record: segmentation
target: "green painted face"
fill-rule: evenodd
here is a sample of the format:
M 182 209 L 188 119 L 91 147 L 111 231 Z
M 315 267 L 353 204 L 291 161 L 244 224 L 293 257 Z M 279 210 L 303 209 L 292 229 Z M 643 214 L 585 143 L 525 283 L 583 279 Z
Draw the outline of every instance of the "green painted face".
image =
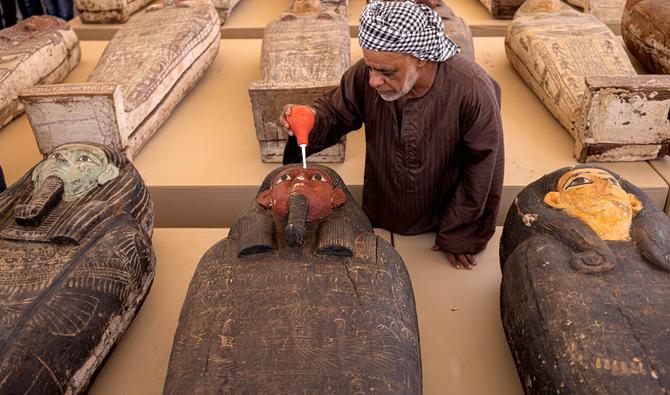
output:
M 82 196 L 99 185 L 103 185 L 119 175 L 119 169 L 109 162 L 103 151 L 97 147 L 83 144 L 67 144 L 59 147 L 55 150 L 41 163 L 34 169 L 32 177 L 36 191 L 40 189 L 45 179 L 50 176 L 56 176 L 64 182 L 64 200 L 74 200 Z

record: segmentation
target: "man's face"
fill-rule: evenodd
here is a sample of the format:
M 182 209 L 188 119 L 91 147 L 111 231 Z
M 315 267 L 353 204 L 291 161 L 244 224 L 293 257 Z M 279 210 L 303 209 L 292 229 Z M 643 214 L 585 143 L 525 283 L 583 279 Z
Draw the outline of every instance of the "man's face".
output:
M 64 182 L 64 199 L 75 198 L 83 194 L 117 176 L 119 172 L 115 166 L 109 163 L 103 151 L 96 147 L 82 144 L 69 144 L 60 147 L 51 153 L 35 170 L 33 174 L 36 189 L 39 189 L 48 176 L 56 176 Z
M 375 51 L 369 50 L 362 48 L 364 61 L 369 71 L 369 85 L 376 90 L 382 98 L 387 101 L 395 101 L 408 94 L 412 89 L 416 83 L 419 77 L 418 60 L 410 55 L 395 52 Z
M 339 188 L 334 186 L 330 176 L 324 171 L 315 167 L 304 168 L 296 166 L 287 168 L 279 172 L 273 179 L 271 188 L 260 195 L 258 199 L 259 203 L 267 208 L 271 208 L 274 214 L 286 218 L 288 214 L 290 198 L 295 195 L 303 195 L 309 203 L 307 219 L 311 221 L 323 218 L 331 214 L 332 209 L 338 207 L 346 201 L 346 194 Z
M 614 177 L 604 170 L 591 168 L 580 168 L 566 172 L 558 181 L 555 192 L 550 192 L 546 195 L 544 200 L 546 204 L 562 210 L 567 214 L 581 220 L 587 224 L 605 240 L 621 240 L 628 239 L 633 216 L 642 209 L 641 203 L 635 196 L 624 191 Z

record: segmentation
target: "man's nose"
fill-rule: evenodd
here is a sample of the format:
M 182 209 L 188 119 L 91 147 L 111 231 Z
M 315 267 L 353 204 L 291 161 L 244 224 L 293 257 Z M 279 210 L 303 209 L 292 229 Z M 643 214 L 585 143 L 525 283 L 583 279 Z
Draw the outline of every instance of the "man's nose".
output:
M 383 85 L 384 85 L 384 81 L 383 77 L 376 72 L 375 71 L 371 71 L 370 73 L 369 84 L 372 88 L 376 89 Z

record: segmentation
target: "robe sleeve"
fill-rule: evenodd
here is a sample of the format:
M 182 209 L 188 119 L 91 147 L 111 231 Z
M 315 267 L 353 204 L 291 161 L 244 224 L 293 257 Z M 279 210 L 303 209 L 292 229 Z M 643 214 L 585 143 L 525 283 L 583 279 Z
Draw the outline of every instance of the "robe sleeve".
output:
M 456 254 L 474 254 L 483 250 L 495 231 L 496 218 L 502 192 L 504 169 L 504 154 L 502 124 L 500 113 L 500 88 L 493 80 L 474 79 L 461 104 L 460 114 L 462 129 L 463 164 L 460 179 L 442 216 L 436 238 L 436 244 L 444 251 Z
M 313 106 L 316 110 L 315 124 L 312 131 L 309 135 L 309 143 L 307 147 L 307 156 L 311 155 L 336 144 L 344 135 L 361 127 L 363 122 L 363 114 L 364 88 L 367 83 L 365 66 L 362 59 L 346 71 L 342 77 L 339 86 L 332 89 L 316 100 Z M 289 137 L 284 151 L 283 164 L 296 163 L 302 162 L 301 153 L 295 137 Z

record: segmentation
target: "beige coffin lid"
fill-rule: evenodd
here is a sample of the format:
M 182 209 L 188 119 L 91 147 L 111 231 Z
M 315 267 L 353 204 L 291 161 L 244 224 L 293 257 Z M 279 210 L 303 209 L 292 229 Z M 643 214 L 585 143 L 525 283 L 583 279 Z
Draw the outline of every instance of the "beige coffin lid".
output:
M 38 86 L 21 92 L 20 98 L 25 105 L 40 151 L 45 154 L 60 144 L 72 142 L 90 142 L 109 145 L 122 150 L 126 149 L 133 134 L 143 128 L 143 123 L 157 111 L 163 110 L 166 101 L 171 101 L 167 107 L 171 109 L 202 74 L 201 70 L 209 65 L 217 53 L 219 41 L 219 19 L 215 9 L 208 1 L 188 1 L 180 4 L 147 11 L 143 18 L 136 18 L 118 31 L 105 50 L 99 62 L 85 83 L 80 83 Z M 152 131 L 141 131 L 147 140 L 169 114 L 162 114 L 160 122 L 150 122 Z M 139 147 L 133 147 L 133 154 L 144 144 L 139 141 Z

